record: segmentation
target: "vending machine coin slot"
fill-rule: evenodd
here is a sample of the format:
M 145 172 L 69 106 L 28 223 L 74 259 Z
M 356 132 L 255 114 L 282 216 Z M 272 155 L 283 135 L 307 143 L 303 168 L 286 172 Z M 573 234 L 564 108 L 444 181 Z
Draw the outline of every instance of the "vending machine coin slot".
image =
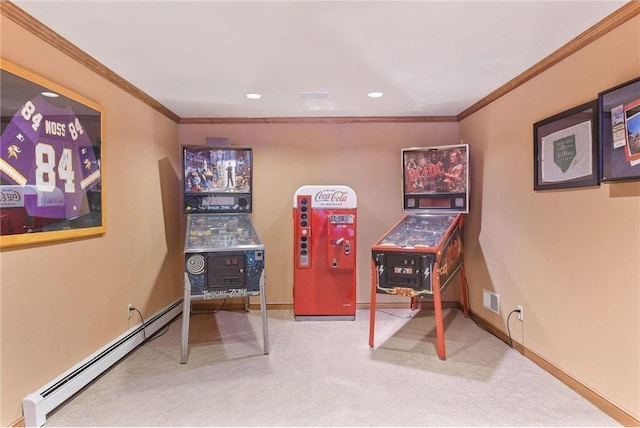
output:
M 300 268 L 311 268 L 311 228 L 309 215 L 310 209 L 310 195 L 299 195 L 297 198 L 298 208 L 298 218 L 294 219 L 297 224 L 296 230 L 298 231 L 296 238 L 297 246 L 297 266 Z

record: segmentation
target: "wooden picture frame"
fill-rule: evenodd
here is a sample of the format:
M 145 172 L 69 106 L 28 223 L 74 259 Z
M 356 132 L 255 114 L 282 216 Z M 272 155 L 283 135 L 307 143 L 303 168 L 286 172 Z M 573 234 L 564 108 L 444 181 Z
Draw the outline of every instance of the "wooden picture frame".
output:
M 534 135 L 534 190 L 546 190 L 595 186 L 599 185 L 598 176 L 598 129 L 597 100 L 593 100 L 537 122 L 533 125 Z
M 627 82 L 602 92 L 598 95 L 600 130 L 600 155 L 599 178 L 600 182 L 609 182 L 633 180 L 640 180 L 640 77 Z
M 1 118 L 0 157 L 0 248 L 44 243 L 105 234 L 102 144 L 103 122 L 103 110 L 101 106 L 61 86 L 4 59 L 0 59 Z

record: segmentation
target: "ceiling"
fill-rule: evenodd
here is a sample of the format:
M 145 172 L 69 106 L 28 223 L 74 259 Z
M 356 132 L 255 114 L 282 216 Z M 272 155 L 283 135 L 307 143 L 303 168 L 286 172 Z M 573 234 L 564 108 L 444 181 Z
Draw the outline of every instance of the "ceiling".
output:
M 579 1 L 443 1 L 270 1 L 56 1 L 12 0 L 16 5 L 180 117 L 195 118 L 454 116 L 519 75 L 625 4 L 627 0 Z M 374 90 L 384 93 L 384 97 L 372 99 L 366 95 Z M 263 97 L 252 101 L 244 96 L 248 93 L 259 93 Z

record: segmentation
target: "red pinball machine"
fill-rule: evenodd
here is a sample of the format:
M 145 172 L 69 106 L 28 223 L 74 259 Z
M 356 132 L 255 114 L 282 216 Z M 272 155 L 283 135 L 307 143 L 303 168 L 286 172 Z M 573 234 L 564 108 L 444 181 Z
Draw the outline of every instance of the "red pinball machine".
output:
M 432 299 L 434 305 L 438 356 L 443 361 L 446 357 L 441 292 L 448 286 L 457 273 L 461 273 L 463 309 L 466 318 L 469 310 L 465 282 L 463 248 L 463 214 L 468 213 L 469 199 L 469 148 L 467 144 L 457 145 L 408 148 L 401 151 L 403 203 L 404 217 L 372 246 L 371 273 L 372 272 L 369 346 L 374 348 L 376 300 L 378 294 L 405 296 L 409 298 L 412 310 L 416 308 L 419 299 Z

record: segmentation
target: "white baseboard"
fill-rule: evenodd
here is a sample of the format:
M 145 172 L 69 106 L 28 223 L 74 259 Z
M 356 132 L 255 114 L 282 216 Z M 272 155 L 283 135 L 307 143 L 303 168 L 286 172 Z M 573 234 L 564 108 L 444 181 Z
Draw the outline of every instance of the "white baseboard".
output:
M 159 311 L 142 325 L 142 323 L 137 325 L 96 352 L 74 366 L 47 384 L 23 399 L 23 413 L 26 427 L 40 427 L 46 424 L 46 415 L 63 403 L 103 373 L 145 341 L 145 337 L 151 337 L 154 333 L 182 313 L 182 297 Z

